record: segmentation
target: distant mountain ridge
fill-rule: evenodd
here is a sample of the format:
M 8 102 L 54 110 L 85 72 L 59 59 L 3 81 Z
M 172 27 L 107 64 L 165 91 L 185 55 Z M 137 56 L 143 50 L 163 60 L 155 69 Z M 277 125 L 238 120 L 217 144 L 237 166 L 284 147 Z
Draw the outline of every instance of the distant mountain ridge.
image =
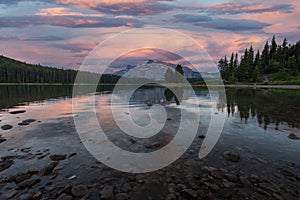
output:
M 154 80 L 159 81 L 164 81 L 165 79 L 165 73 L 168 68 L 175 70 L 175 69 L 177 65 L 175 64 L 165 62 L 157 60 L 148 60 L 146 63 L 135 66 L 129 65 L 124 69 L 118 71 L 114 73 L 114 75 L 123 76 L 130 78 L 145 78 Z M 184 73 L 184 77 L 188 79 L 202 79 L 202 75 L 198 72 L 191 69 L 185 66 L 182 66 Z

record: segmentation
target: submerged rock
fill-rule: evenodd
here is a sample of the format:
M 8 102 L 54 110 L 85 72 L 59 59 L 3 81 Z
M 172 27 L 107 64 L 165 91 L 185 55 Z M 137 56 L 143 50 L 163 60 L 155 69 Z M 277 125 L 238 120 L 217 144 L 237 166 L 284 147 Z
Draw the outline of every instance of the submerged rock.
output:
M 299 140 L 300 138 L 296 135 L 292 133 L 288 136 L 289 139 L 294 140 Z
M 162 145 L 158 142 L 153 142 L 155 143 L 145 145 L 146 148 L 151 149 L 155 149 L 160 147 Z
M 57 165 L 59 163 L 56 161 L 54 161 L 52 162 L 41 171 L 43 171 L 43 175 L 49 175 L 51 172 L 52 174 L 52 172 Z
M 18 185 L 19 189 L 30 188 L 35 185 L 41 182 L 41 179 L 35 179 L 31 180 L 28 180 L 23 182 L 19 184 Z
M 67 157 L 70 158 L 74 156 L 78 154 L 74 152 L 75 153 L 72 153 Z
M 17 110 L 19 111 L 14 111 L 8 112 L 11 114 L 18 114 L 25 113 L 27 111 L 25 110 Z
M 40 191 L 36 193 L 32 196 L 31 200 L 40 200 L 42 196 L 42 193 Z
M 225 151 L 223 155 L 226 160 L 234 162 L 238 162 L 240 159 L 240 155 L 238 153 L 231 151 Z
M 27 174 L 24 174 L 16 176 L 15 181 L 15 183 L 18 183 L 16 184 L 20 183 L 25 180 L 30 178 L 31 176 L 31 174 L 29 173 L 25 173 Z
M 1 126 L 1 129 L 4 130 L 8 130 L 12 128 L 13 128 L 13 126 L 8 124 L 6 125 Z
M 75 185 L 77 186 L 73 186 L 71 190 L 71 194 L 75 197 L 79 197 L 78 198 L 85 196 L 88 192 L 88 190 L 86 186 L 84 185 Z
M 0 143 L 2 143 L 6 141 L 7 140 L 0 135 Z
M 58 200 L 72 200 L 73 198 L 73 197 L 64 193 L 60 195 L 57 199 Z
M 20 123 L 18 125 L 22 126 L 26 126 L 30 124 L 31 123 L 37 121 L 34 119 L 26 119 L 28 120 L 24 120 Z
M 52 154 L 54 155 L 50 155 L 49 157 L 52 161 L 56 161 L 65 160 L 67 155 L 63 154 Z
M 205 137 L 205 135 L 204 135 L 197 136 L 201 139 L 204 139 Z
M 0 162 L 0 172 L 10 167 L 14 164 L 14 161 L 9 159 L 6 159 Z
M 112 186 L 106 186 L 100 191 L 101 199 L 106 200 L 112 200 L 114 199 L 113 188 Z

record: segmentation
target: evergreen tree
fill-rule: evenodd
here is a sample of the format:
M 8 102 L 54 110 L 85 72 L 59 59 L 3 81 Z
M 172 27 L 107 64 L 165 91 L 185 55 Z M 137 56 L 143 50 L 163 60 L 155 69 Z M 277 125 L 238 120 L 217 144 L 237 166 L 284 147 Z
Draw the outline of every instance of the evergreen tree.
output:
M 273 36 L 270 49 L 270 59 L 276 60 L 275 59 L 277 49 L 277 45 L 276 41 L 275 36 Z
M 269 42 L 267 41 L 262 52 L 262 57 L 261 55 L 262 63 L 262 67 L 261 65 L 262 71 L 262 73 L 264 73 L 269 64 L 270 57 L 269 48 Z

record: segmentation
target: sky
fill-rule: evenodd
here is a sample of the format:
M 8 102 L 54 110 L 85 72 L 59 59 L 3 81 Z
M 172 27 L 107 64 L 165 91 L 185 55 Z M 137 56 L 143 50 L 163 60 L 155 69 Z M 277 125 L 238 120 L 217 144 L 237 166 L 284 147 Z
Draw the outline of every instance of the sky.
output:
M 171 29 L 182 33 L 193 39 L 206 51 L 213 61 L 217 62 L 219 58 L 234 52 L 241 53 L 252 44 L 255 50 L 262 49 L 265 42 L 276 35 L 278 44 L 286 37 L 291 44 L 300 40 L 300 0 L 287 0 L 283 1 L 273 0 L 174 0 L 43 0 L 0 0 L 0 54 L 29 63 L 58 67 L 77 69 L 88 55 L 98 44 L 119 33 L 137 28 L 157 27 Z M 129 53 L 124 60 L 130 64 L 135 64 L 137 60 L 154 59 L 161 59 L 166 55 L 166 60 L 172 60 L 172 52 L 150 51 L 146 49 Z M 110 46 L 104 56 L 114 58 L 116 46 Z M 139 35 L 149 41 L 156 39 L 148 35 Z M 167 39 L 161 41 L 162 45 L 174 42 Z M 208 63 L 204 60 L 203 67 Z M 182 44 L 182 48 L 188 48 Z

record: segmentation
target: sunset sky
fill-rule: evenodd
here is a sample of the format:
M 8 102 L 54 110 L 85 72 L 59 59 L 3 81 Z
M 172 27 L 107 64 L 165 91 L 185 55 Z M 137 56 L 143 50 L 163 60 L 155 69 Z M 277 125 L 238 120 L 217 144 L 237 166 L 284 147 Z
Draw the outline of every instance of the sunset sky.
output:
M 196 0 L 169 0 L 165 1 L 155 0 L 0 0 L 0 53 L 6 56 L 31 63 L 57 67 L 72 68 L 77 68 L 92 49 L 101 42 L 117 33 L 134 28 L 142 28 L 152 26 L 174 29 L 188 35 L 197 41 L 209 54 L 215 62 L 222 56 L 231 54 L 232 51 L 241 52 L 252 43 L 255 49 L 262 48 L 265 42 L 275 34 L 279 44 L 285 36 L 292 44 L 300 39 L 300 0 L 286 0 L 281 2 L 277 0 L 212 0 L 208 1 Z M 142 57 L 149 56 L 142 52 L 138 55 L 132 53 L 128 56 Z M 108 56 L 113 56 L 113 48 L 107 53 Z M 155 58 L 155 52 L 151 52 L 151 58 Z M 162 53 L 158 51 L 157 58 L 161 57 Z

